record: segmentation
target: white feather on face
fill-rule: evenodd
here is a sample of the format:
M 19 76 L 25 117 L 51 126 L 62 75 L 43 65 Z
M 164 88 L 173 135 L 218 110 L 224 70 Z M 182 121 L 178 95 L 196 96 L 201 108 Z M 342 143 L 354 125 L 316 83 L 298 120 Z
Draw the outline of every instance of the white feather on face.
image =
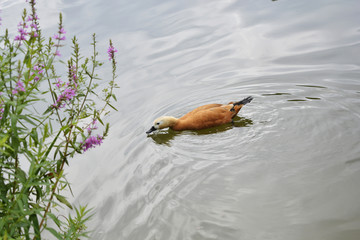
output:
M 162 126 L 162 121 L 160 120 L 155 120 L 153 125 L 156 129 L 160 129 L 161 124 Z

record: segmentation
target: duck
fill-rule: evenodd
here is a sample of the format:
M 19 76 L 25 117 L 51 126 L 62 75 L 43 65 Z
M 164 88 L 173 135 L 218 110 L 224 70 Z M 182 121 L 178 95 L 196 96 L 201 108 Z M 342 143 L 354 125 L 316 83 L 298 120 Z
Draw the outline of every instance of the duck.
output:
M 162 116 L 154 120 L 153 125 L 146 133 L 149 134 L 155 131 L 160 129 L 169 128 L 176 131 L 191 130 L 197 130 L 209 128 L 222 125 L 224 124 L 231 123 L 240 110 L 245 104 L 249 103 L 253 100 L 253 96 L 249 96 L 240 101 L 236 102 L 230 102 L 227 104 L 208 104 L 198 107 L 179 118 L 176 118 L 172 116 Z

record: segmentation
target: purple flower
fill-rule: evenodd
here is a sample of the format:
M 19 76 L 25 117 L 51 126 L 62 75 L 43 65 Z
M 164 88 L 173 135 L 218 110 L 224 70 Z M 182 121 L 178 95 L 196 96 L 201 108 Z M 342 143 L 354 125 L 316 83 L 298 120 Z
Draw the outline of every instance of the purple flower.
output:
M 66 88 L 61 95 L 57 98 L 56 103 L 57 104 L 53 104 L 53 107 L 56 108 L 61 108 L 65 107 L 65 103 L 68 101 L 72 100 L 73 98 L 76 94 L 76 89 L 70 88 Z
M 20 22 L 19 23 L 17 26 L 20 28 L 28 28 L 28 25 L 26 23 Z
M 20 22 L 18 25 L 19 29 L 18 27 L 18 33 L 19 31 L 20 35 L 15 36 L 15 41 L 20 41 L 20 42 L 24 40 L 26 40 L 26 36 L 30 34 L 26 31 L 26 27 L 27 28 L 29 27 L 24 23 Z
M 77 68 L 74 66 L 69 66 L 69 80 L 66 84 L 62 82 L 60 78 L 57 79 L 57 83 L 55 80 L 55 85 L 59 90 L 63 87 L 65 88 L 54 104 L 51 106 L 54 108 L 62 108 L 66 106 L 66 103 L 70 101 L 76 96 L 77 92 L 78 85 L 76 81 L 77 81 Z
M 59 56 L 60 58 L 61 55 L 59 50 L 56 50 L 54 54 L 55 56 Z
M 63 84 L 63 83 L 59 77 L 58 80 L 55 85 L 56 85 L 57 88 L 60 88 Z
M 76 95 L 76 91 L 75 89 L 67 88 L 66 88 L 63 93 L 64 94 L 61 94 L 58 98 L 57 102 L 66 101 L 70 100 Z
M 109 58 L 110 62 L 113 58 L 114 60 L 114 55 L 117 51 L 117 49 L 116 49 L 111 45 L 110 45 L 107 51 Z
M 63 93 L 66 99 L 67 100 L 71 100 L 76 94 L 76 90 L 74 89 L 68 88 L 64 90 L 64 93 Z
M 33 16 L 29 15 L 26 20 L 26 22 L 34 22 L 34 20 L 38 20 L 39 19 L 37 15 Z
M 21 92 L 25 92 L 25 89 L 23 83 L 20 81 L 19 80 L 16 84 L 15 88 L 12 90 L 12 94 L 16 94 L 20 91 Z
M 31 28 L 33 28 L 34 30 L 38 30 L 38 28 L 37 24 L 33 23 L 30 24 Z
M 14 37 L 16 38 L 13 40 L 17 41 L 21 41 L 26 40 L 25 35 L 21 34 Z
M 15 36 L 15 39 L 13 40 L 18 41 L 26 40 L 25 36 L 21 35 L 19 35 Z
M 36 64 L 38 65 L 34 65 L 33 70 L 39 74 L 42 74 L 44 71 L 43 67 L 44 68 L 45 67 L 44 64 Z
M 66 30 L 65 32 L 64 28 L 62 28 L 59 30 L 59 34 L 66 34 Z
M 59 37 L 62 35 L 59 36 L 58 34 L 54 34 L 53 38 L 56 40 L 64 40 L 67 38 L 65 36 Z
M 34 72 L 35 71 L 41 70 L 41 67 L 39 65 L 35 65 L 33 68 Z
M 31 76 L 35 74 L 36 73 L 41 76 L 44 72 L 44 65 L 42 64 L 36 64 L 38 65 L 34 65 L 33 70 L 34 71 L 30 73 L 31 75 Z M 34 79 L 35 82 L 39 81 L 40 77 L 39 76 L 35 76 Z
M 101 145 L 103 140 L 103 137 L 98 135 L 96 136 L 98 137 L 93 136 L 89 136 L 85 141 L 86 142 L 81 142 L 83 151 L 86 152 L 88 149 L 96 147 L 96 145 Z
M 97 124 L 97 123 L 96 119 L 94 119 L 87 129 L 89 136 L 91 134 L 92 130 L 94 130 L 98 129 Z
M 21 35 L 27 35 L 28 34 L 24 28 L 19 28 L 18 31 Z
M 25 92 L 25 89 L 23 83 L 20 81 L 19 80 L 16 84 L 16 86 L 18 89 L 19 90 L 23 92 Z

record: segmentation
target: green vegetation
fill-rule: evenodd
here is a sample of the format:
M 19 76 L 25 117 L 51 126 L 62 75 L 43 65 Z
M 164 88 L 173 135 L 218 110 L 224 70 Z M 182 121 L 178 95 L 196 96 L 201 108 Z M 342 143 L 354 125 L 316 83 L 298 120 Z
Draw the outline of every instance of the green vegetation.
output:
M 35 0 L 31 0 L 29 4 L 30 10 L 23 10 L 22 20 L 18 26 L 18 36 L 10 37 L 7 30 L 1 25 L 0 46 L 0 199 L 0 239 L 41 239 L 44 232 L 50 233 L 58 239 L 77 239 L 88 236 L 85 223 L 91 216 L 91 210 L 85 206 L 73 207 L 64 196 L 63 192 L 71 189 L 64 172 L 65 165 L 70 165 L 72 157 L 76 154 L 81 154 L 93 147 L 100 145 L 108 133 L 109 124 L 104 122 L 104 117 L 111 109 L 116 110 L 111 104 L 116 98 L 112 90 L 117 87 L 114 81 L 116 77 L 115 49 L 110 41 L 108 52 L 109 59 L 112 66 L 112 77 L 105 88 L 101 90 L 99 86 L 100 78 L 95 71 L 104 64 L 99 62 L 95 34 L 92 39 L 92 57 L 82 57 L 76 36 L 72 40 L 72 56 L 66 61 L 61 60 L 61 51 L 66 35 L 60 14 L 59 27 L 55 35 L 47 39 L 42 34 L 35 6 Z M 63 206 L 74 209 L 75 216 L 63 216 L 60 211 Z

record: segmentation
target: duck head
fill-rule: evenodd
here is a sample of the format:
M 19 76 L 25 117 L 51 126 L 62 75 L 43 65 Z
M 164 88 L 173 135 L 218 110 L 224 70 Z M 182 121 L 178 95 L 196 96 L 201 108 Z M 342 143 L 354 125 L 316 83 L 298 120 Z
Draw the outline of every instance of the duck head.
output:
M 170 116 L 163 116 L 156 119 L 155 120 L 152 127 L 145 133 L 149 134 L 154 131 L 161 129 L 170 127 L 170 128 L 175 125 L 178 119 Z

